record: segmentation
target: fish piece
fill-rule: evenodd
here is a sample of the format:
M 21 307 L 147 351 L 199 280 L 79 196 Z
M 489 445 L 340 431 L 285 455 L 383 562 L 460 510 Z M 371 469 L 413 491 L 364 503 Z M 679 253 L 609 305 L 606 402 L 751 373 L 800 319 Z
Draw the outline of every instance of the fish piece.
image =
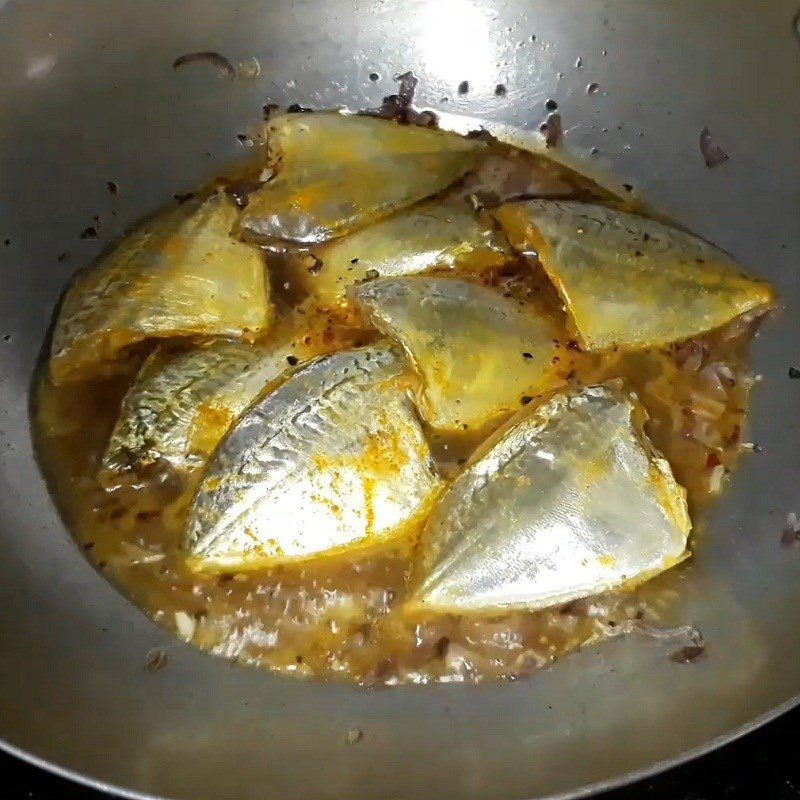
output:
M 273 316 L 263 258 L 257 249 L 231 238 L 228 234 L 237 217 L 237 208 L 220 191 L 173 206 L 141 225 L 91 268 L 78 274 L 65 296 L 53 334 L 50 365 L 52 380 L 57 384 L 116 369 L 115 359 L 122 348 L 145 339 L 195 335 L 216 335 L 231 338 L 254 338 L 267 329 Z
M 418 274 L 436 268 L 448 268 L 475 272 L 500 267 L 515 256 L 502 235 L 495 230 L 495 223 L 483 215 L 478 217 L 464 201 L 434 201 L 423 203 L 411 210 L 400 212 L 352 234 L 311 250 L 318 264 L 317 269 L 299 271 L 305 287 L 323 307 L 341 306 L 347 304 L 346 293 L 349 286 L 379 276 L 398 276 Z
M 350 344 L 354 334 L 335 335 L 328 320 L 309 321 L 302 306 L 295 312 L 278 320 L 268 338 L 254 345 L 234 340 L 216 340 L 205 346 L 178 353 L 160 346 L 147 358 L 136 379 L 123 400 L 119 416 L 102 461 L 98 479 L 107 488 L 113 488 L 130 475 L 135 479 L 151 467 L 165 467 L 181 475 L 204 465 L 231 425 L 269 384 L 298 363 Z
M 407 367 L 402 356 L 383 344 L 341 352 L 312 361 L 250 408 L 240 419 L 211 459 L 192 505 L 187 534 L 190 567 L 197 570 L 244 570 L 384 543 L 411 530 L 427 511 L 441 485 L 410 399 L 399 385 Z
M 254 347 L 242 342 L 221 340 L 204 347 L 177 354 L 158 348 L 146 359 L 135 382 L 124 398 L 118 419 L 102 461 L 99 479 L 104 486 L 111 489 L 124 475 L 140 473 L 152 465 L 164 463 L 176 471 L 187 472 L 203 465 L 234 420 L 242 413 L 264 387 L 287 369 L 286 352 L 283 348 Z
M 571 394 L 558 395 L 529 414 L 511 421 L 480 448 L 432 512 L 422 535 L 413 574 L 414 587 L 409 609 L 454 612 L 496 612 L 512 609 L 540 609 L 641 582 L 685 559 L 690 524 L 684 490 L 675 482 L 668 464 L 654 449 L 641 428 L 646 416 L 639 403 L 613 382 Z
M 424 419 L 436 428 L 453 430 L 481 426 L 518 409 L 523 397 L 536 395 L 563 384 L 554 357 L 558 332 L 555 321 L 531 307 L 523 307 L 489 288 L 462 280 L 434 277 L 381 278 L 353 288 L 352 296 L 368 313 L 378 329 L 401 343 L 422 379 L 422 387 L 418 395 L 418 406 Z
M 694 236 L 640 216 L 592 204 L 560 201 L 531 200 L 502 206 L 492 213 L 503 227 L 514 249 L 537 256 L 565 302 L 584 350 L 599 350 L 616 346 L 633 349 L 662 345 L 693 337 L 719 327 L 746 312 L 769 305 L 775 297 L 770 284 L 749 277 L 728 253 Z
M 250 197 L 240 219 L 241 233 L 264 243 L 280 242 L 320 243 L 349 232 L 440 191 L 470 170 L 487 147 L 484 143 L 445 132 L 382 120 L 367 116 L 344 115 L 339 113 L 285 114 L 270 120 L 268 134 L 270 164 L 275 175 Z

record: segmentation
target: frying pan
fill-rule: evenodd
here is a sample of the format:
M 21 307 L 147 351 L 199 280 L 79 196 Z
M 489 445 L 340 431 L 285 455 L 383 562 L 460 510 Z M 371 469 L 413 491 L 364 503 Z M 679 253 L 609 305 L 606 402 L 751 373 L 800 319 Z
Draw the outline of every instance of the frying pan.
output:
M 800 382 L 789 379 L 787 368 L 800 365 L 798 301 L 800 297 L 800 53 L 793 0 L 585 0 L 368 0 L 195 2 L 14 0 L 0 3 L 0 443 L 0 733 L 5 749 L 71 777 L 134 796 L 199 800 L 427 798 L 572 798 L 665 768 L 739 735 L 800 701 L 800 551 L 779 545 L 786 514 L 798 509 Z M 631 185 L 646 201 L 730 251 L 776 283 L 787 311 L 764 326 L 753 359 L 764 379 L 756 386 L 750 438 L 764 448 L 745 462 L 710 520 L 667 623 L 694 623 L 708 642 L 707 658 L 685 666 L 672 663 L 661 644 L 634 635 L 589 648 L 524 681 L 505 685 L 408 687 L 372 692 L 348 686 L 293 681 L 229 664 L 174 641 L 131 605 L 82 558 L 54 510 L 32 453 L 28 415 L 29 383 L 55 303 L 71 273 L 134 220 L 240 154 L 238 134 L 267 101 L 318 106 L 372 107 L 397 88 L 392 76 L 412 68 L 420 79 L 420 104 L 535 130 L 549 98 L 558 102 L 565 130 L 565 148 Z M 201 63 L 173 72 L 171 62 L 181 53 L 215 49 L 235 62 L 256 56 L 262 70 L 257 78 L 228 80 Z M 708 170 L 699 149 L 699 132 L 706 126 L 731 159 Z M 146 652 L 157 645 L 168 649 L 171 664 L 155 674 L 145 670 Z M 99 240 L 78 237 L 100 215 Z M 356 726 L 364 738 L 348 746 L 346 733 Z M 111 179 L 121 187 L 115 197 L 106 190 Z

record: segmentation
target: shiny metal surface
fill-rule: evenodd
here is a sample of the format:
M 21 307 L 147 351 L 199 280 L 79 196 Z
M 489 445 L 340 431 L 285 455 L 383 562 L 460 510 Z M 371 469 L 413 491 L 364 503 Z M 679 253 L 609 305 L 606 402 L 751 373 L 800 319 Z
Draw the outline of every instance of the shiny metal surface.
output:
M 559 395 L 520 419 L 513 419 L 477 451 L 436 506 L 424 527 L 411 576 L 416 586 L 409 602 L 412 607 L 456 613 L 497 613 L 510 608 L 545 608 L 638 583 L 676 564 L 686 556 L 686 540 L 691 527 L 684 489 L 676 483 L 667 461 L 652 448 L 641 427 L 645 419 L 636 400 L 612 383 Z
M 495 213 L 514 247 L 522 252 L 532 252 L 541 262 L 561 295 L 582 344 L 590 351 L 613 347 L 638 348 L 668 344 L 713 330 L 749 311 L 767 307 L 774 299 L 770 285 L 744 275 L 744 269 L 722 250 L 696 237 L 640 216 L 585 203 L 535 200 L 503 206 Z
M 398 386 L 408 368 L 405 357 L 385 343 L 359 349 L 343 351 L 312 361 L 252 405 L 235 423 L 211 459 L 203 475 L 189 515 L 186 544 L 191 569 L 250 569 L 344 551 L 348 548 L 381 545 L 401 535 L 414 533 L 409 526 L 428 510 L 442 485 L 412 404 L 403 386 Z
M 364 309 L 379 330 L 402 345 L 423 382 L 417 401 L 421 416 L 431 425 L 442 430 L 478 429 L 518 410 L 525 393 L 542 393 L 563 383 L 564 379 L 552 361 L 561 331 L 555 321 L 533 307 L 523 310 L 499 291 L 462 280 L 418 276 L 378 279 L 354 287 L 350 294 Z
M 5 747 L 68 774 L 138 795 L 200 800 L 444 798 L 505 800 L 575 794 L 645 773 L 706 749 L 795 703 L 800 691 L 800 552 L 778 546 L 786 512 L 797 509 L 800 385 L 786 378 L 800 333 L 800 235 L 798 219 L 800 48 L 792 30 L 796 0 L 656 0 L 648 3 L 451 0 L 372 3 L 198 2 L 4 2 L 0 8 L 0 266 L 2 270 L 0 364 L 0 735 Z M 69 276 L 137 218 L 208 177 L 212 165 L 241 153 L 237 135 L 266 101 L 322 106 L 374 106 L 397 88 L 391 76 L 411 68 L 419 75 L 418 100 L 424 104 L 537 130 L 549 98 L 560 104 L 566 147 L 615 173 L 657 207 L 774 280 L 789 311 L 764 327 L 754 355 L 764 380 L 756 386 L 751 438 L 764 450 L 746 461 L 697 545 L 682 597 L 665 622 L 697 624 L 708 645 L 706 660 L 676 666 L 658 643 L 631 636 L 587 649 L 527 681 L 504 686 L 408 687 L 370 694 L 350 687 L 298 683 L 227 664 L 174 641 L 125 600 L 81 558 L 51 505 L 31 452 L 27 411 L 28 384 L 55 304 Z M 200 63 L 172 72 L 171 62 L 178 54 L 211 48 L 236 61 L 258 57 L 260 78 L 225 80 Z M 704 125 L 731 157 L 723 166 L 707 170 L 697 143 Z M 146 652 L 155 645 L 168 648 L 171 665 L 155 674 L 145 670 Z M 99 241 L 78 238 L 95 214 L 101 217 Z M 347 731 L 356 726 L 365 734 L 357 746 L 346 745 Z M 120 186 L 115 197 L 105 187 L 110 179 Z

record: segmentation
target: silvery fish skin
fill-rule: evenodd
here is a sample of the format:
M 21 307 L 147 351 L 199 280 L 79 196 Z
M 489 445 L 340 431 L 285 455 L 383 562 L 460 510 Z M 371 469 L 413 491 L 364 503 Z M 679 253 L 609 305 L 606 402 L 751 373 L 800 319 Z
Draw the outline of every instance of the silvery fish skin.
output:
M 351 344 L 354 333 L 333 330 L 329 319 L 308 319 L 307 309 L 301 306 L 276 321 L 268 337 L 254 345 L 239 341 L 221 340 L 180 353 L 159 346 L 146 360 L 123 400 L 119 416 L 102 461 L 98 479 L 107 488 L 113 488 L 128 477 L 138 478 L 151 465 L 166 466 L 176 473 L 186 473 L 204 465 L 231 425 L 269 384 L 299 363 Z
M 751 279 L 727 253 L 699 238 L 637 215 L 587 203 L 560 201 L 534 200 L 507 204 L 492 212 L 502 226 L 514 249 L 536 255 L 563 298 L 584 349 L 599 350 L 617 346 L 631 349 L 663 345 L 699 335 L 721 326 L 744 313 L 771 304 L 775 295 L 767 282 Z
M 299 272 L 307 289 L 323 308 L 347 305 L 346 291 L 350 286 L 377 277 L 393 277 L 423 273 L 434 268 L 445 268 L 474 272 L 500 267 L 515 256 L 502 234 L 495 230 L 496 224 L 484 215 L 478 217 L 466 202 L 457 200 L 424 202 L 413 209 L 399 212 L 350 235 L 312 249 L 321 267 L 310 274 L 307 269 Z
M 124 347 L 145 339 L 195 335 L 216 335 L 229 338 L 255 338 L 269 327 L 272 315 L 264 263 L 258 250 L 228 236 L 239 212 L 223 193 L 213 193 L 170 208 L 140 226 L 90 269 L 79 274 L 66 294 L 53 333 L 50 367 L 53 382 L 58 384 L 115 369 L 114 361 Z
M 287 369 L 286 352 L 283 348 L 254 347 L 241 342 L 221 340 L 207 346 L 172 355 L 159 348 L 146 360 L 135 382 L 124 398 L 118 418 L 102 461 L 99 479 L 104 486 L 111 488 L 127 475 L 140 473 L 151 465 L 164 464 L 179 472 L 188 472 L 203 465 L 231 424 L 247 407 L 264 387 Z
M 441 485 L 412 405 L 399 383 L 405 379 L 406 364 L 402 356 L 383 344 L 336 353 L 311 362 L 255 404 L 240 419 L 210 460 L 192 505 L 187 532 L 188 564 L 195 570 L 246 570 L 388 542 L 411 530 L 428 509 Z
M 438 192 L 465 174 L 486 150 L 486 144 L 450 133 L 363 116 L 316 112 L 312 114 L 290 114 L 273 118 L 268 125 L 269 157 L 274 176 L 250 196 L 240 220 L 241 233 L 262 243 L 288 242 L 319 243 L 340 236 Z
M 418 403 L 422 417 L 434 427 L 445 430 L 461 430 L 465 426 L 477 428 L 519 409 L 523 397 L 536 395 L 563 384 L 554 357 L 558 332 L 555 322 L 534 308 L 520 305 L 489 288 L 462 280 L 436 277 L 381 278 L 353 288 L 351 295 L 367 312 L 378 330 L 401 343 L 422 379 Z
M 668 463 L 653 449 L 641 428 L 646 415 L 635 400 L 613 383 L 589 388 L 574 394 L 556 396 L 530 414 L 512 421 L 481 447 L 436 506 L 424 529 L 414 568 L 410 610 L 487 613 L 513 609 L 541 609 L 643 581 L 685 559 L 690 524 L 684 491 L 674 480 Z

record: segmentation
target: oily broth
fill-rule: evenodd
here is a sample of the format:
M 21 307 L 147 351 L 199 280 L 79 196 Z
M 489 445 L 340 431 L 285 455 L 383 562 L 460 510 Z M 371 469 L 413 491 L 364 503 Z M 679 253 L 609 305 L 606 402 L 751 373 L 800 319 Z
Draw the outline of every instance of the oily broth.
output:
M 410 545 L 240 574 L 199 574 L 187 570 L 182 540 L 189 505 L 199 474 L 181 478 L 156 464 L 150 472 L 106 491 L 97 481 L 97 472 L 123 396 L 137 373 L 132 367 L 115 377 L 56 387 L 46 377 L 46 363 L 35 386 L 34 423 L 39 457 L 52 492 L 77 541 L 95 565 L 154 620 L 194 644 L 213 653 L 282 672 L 372 685 L 410 682 L 509 679 L 524 675 L 587 643 L 602 638 L 626 619 L 645 619 L 657 624 L 662 609 L 677 594 L 686 566 L 679 567 L 633 590 L 592 598 L 555 609 L 478 618 L 439 614 L 410 618 L 402 612 Z M 569 384 L 589 385 L 618 376 L 636 393 L 650 416 L 646 429 L 655 446 L 668 458 L 677 479 L 686 489 L 696 532 L 701 514 L 718 493 L 740 456 L 751 382 L 745 360 L 756 322 L 747 318 L 686 343 L 638 352 L 583 353 L 569 337 L 561 302 L 541 269 L 514 261 L 499 271 L 472 278 L 492 285 L 510 297 L 560 316 L 565 325 L 558 349 L 558 367 Z M 308 330 L 323 331 L 317 340 L 298 343 L 303 358 L 368 342 L 374 336 L 356 315 L 309 308 Z M 451 477 L 492 429 L 443 436 L 427 431 L 443 477 Z M 284 312 L 304 299 L 294 293 L 291 279 L 292 257 L 268 254 L 276 299 Z M 590 190 L 565 170 L 553 180 L 570 181 L 581 197 Z

